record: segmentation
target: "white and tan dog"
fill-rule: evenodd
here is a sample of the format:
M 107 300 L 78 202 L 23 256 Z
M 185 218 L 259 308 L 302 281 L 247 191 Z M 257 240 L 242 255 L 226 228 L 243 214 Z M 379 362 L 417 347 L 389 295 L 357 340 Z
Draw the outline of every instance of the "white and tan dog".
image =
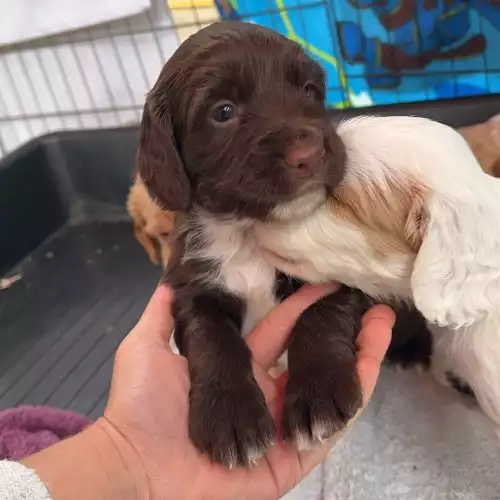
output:
M 319 209 L 304 217 L 300 214 L 300 207 L 290 206 L 285 209 L 299 214 L 294 220 L 256 226 L 256 235 L 270 262 L 282 271 L 310 282 L 340 281 L 380 299 L 413 302 L 427 320 L 434 337 L 433 369 L 439 379 L 444 380 L 446 372 L 452 372 L 469 384 L 482 408 L 495 424 L 496 431 L 500 435 L 500 180 L 485 174 L 464 139 L 450 127 L 426 119 L 413 117 L 365 117 L 346 120 L 338 124 L 338 133 L 347 147 L 347 168 L 345 178 L 329 199 Z

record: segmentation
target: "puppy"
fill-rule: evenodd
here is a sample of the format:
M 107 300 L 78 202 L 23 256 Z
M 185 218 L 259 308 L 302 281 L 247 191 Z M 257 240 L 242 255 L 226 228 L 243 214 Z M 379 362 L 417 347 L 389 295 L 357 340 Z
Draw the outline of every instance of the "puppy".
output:
M 257 242 L 255 227 L 288 227 L 316 213 L 327 203 L 327 193 L 337 188 L 345 172 L 346 150 L 330 120 L 325 103 L 325 79 L 321 67 L 304 53 L 299 45 L 270 30 L 253 24 L 226 21 L 204 28 L 185 41 L 166 64 L 145 102 L 136 167 L 150 194 L 162 208 L 178 212 L 171 255 L 165 278 L 175 290 L 175 339 L 181 354 L 189 360 L 190 386 L 189 435 L 198 449 L 230 467 L 254 463 L 268 450 L 276 432 L 263 395 L 252 374 L 251 354 L 242 337 L 284 297 L 298 287 L 298 282 L 279 274 Z M 356 371 L 355 343 L 361 316 L 373 301 L 363 293 L 346 287 L 312 306 L 301 317 L 292 332 L 288 350 L 289 373 L 280 436 L 303 447 L 328 438 L 343 427 L 359 408 L 363 397 Z
M 465 127 L 458 129 L 459 133 L 465 138 L 479 162 L 484 171 L 496 177 L 500 177 L 500 115 L 496 115 L 485 122 Z
M 169 236 L 172 231 L 176 213 L 161 209 L 158 205 L 150 196 L 141 180 L 138 176 L 130 190 L 127 202 L 128 212 L 132 219 L 136 238 L 147 253 L 152 263 L 158 265 L 161 261 L 162 267 L 166 267 L 170 255 Z M 495 116 L 486 122 L 458 129 L 458 131 L 466 140 L 484 171 L 496 177 L 500 177 L 500 136 L 499 132 L 500 116 Z
M 170 255 L 169 238 L 174 226 L 175 216 L 174 212 L 162 210 L 154 200 L 150 196 L 145 186 L 139 177 L 137 177 L 129 192 L 127 203 L 128 212 L 133 222 L 135 237 L 147 253 L 152 263 L 157 265 L 161 262 L 162 266 L 166 268 Z
M 485 174 L 464 139 L 454 129 L 426 119 L 405 117 L 366 117 L 341 122 L 336 130 L 347 150 L 347 162 L 343 181 L 333 188 L 327 201 L 307 215 L 298 209 L 287 212 L 292 221 L 257 225 L 255 232 L 259 247 L 267 252 L 267 260 L 282 271 L 310 282 L 320 282 L 336 279 L 379 299 L 413 302 L 426 319 L 433 336 L 433 369 L 440 380 L 452 379 L 464 382 L 471 388 L 484 412 L 491 418 L 498 432 L 500 425 L 500 180 Z

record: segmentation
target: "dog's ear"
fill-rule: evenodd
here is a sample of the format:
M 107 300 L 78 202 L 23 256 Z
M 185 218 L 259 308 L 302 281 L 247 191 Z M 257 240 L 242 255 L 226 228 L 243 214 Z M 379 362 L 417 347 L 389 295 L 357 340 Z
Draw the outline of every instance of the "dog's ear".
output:
M 152 109 L 154 104 L 149 98 L 145 106 L 141 123 L 140 140 L 136 163 L 136 167 L 139 175 L 147 187 L 150 194 L 164 209 L 183 212 L 188 209 L 191 201 L 191 187 L 174 133 L 172 118 L 168 112 L 164 112 L 161 117 L 156 116 Z
M 159 256 L 159 252 L 157 247 L 157 243 L 154 238 L 149 235 L 145 230 L 143 226 L 135 225 L 134 228 L 134 234 L 137 240 L 145 250 L 153 264 L 158 265 L 160 262 Z
M 498 180 L 481 173 L 467 188 L 467 195 L 455 198 L 436 195 L 430 192 L 424 208 L 425 229 L 421 246 L 417 254 L 411 279 L 412 292 L 415 305 L 427 320 L 443 326 L 460 327 L 469 325 L 485 317 L 500 307 L 500 184 Z

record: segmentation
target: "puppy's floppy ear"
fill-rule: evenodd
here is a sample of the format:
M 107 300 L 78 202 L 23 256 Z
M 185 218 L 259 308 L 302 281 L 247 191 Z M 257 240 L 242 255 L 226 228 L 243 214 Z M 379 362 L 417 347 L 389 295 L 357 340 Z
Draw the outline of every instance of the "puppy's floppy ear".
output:
M 427 227 L 415 261 L 411 281 L 412 291 L 415 305 L 428 321 L 444 326 L 460 327 L 468 325 L 487 316 L 500 308 L 500 185 L 498 180 L 481 173 L 467 188 L 467 192 L 458 197 L 441 196 L 435 193 L 430 193 L 430 198 L 425 201 L 424 216 Z
M 183 212 L 187 210 L 191 201 L 191 187 L 174 133 L 172 119 L 168 112 L 164 112 L 159 118 L 152 113 L 153 102 L 148 98 L 144 110 L 141 124 L 140 139 L 136 162 L 136 167 L 141 178 L 147 187 L 150 194 L 164 209 Z
M 145 250 L 153 264 L 158 265 L 160 261 L 159 258 L 159 253 L 157 247 L 156 242 L 145 230 L 143 226 L 135 225 L 134 228 L 134 234 L 137 240 Z

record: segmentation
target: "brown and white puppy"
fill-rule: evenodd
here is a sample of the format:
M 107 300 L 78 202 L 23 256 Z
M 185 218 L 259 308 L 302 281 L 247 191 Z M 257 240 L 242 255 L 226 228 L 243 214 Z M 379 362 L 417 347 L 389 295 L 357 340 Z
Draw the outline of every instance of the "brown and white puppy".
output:
M 483 410 L 493 420 L 497 433 L 500 428 L 500 180 L 484 173 L 465 140 L 455 131 L 439 123 L 416 117 L 366 117 L 344 121 L 336 129 L 347 150 L 346 174 L 327 201 L 315 211 L 287 223 L 269 223 L 255 228 L 259 245 L 267 250 L 269 261 L 285 272 L 310 282 L 320 282 L 336 279 L 381 300 L 395 299 L 412 302 L 426 319 L 433 335 L 433 369 L 440 380 L 446 381 L 450 374 L 470 387 Z
M 325 102 L 325 80 L 322 68 L 302 51 L 299 45 L 270 30 L 255 25 L 238 22 L 222 22 L 206 27 L 185 41 L 167 63 L 147 98 L 143 115 L 137 162 L 138 171 L 153 198 L 164 208 L 180 212 L 176 221 L 176 235 L 166 277 L 175 290 L 175 339 L 180 351 L 188 359 L 191 379 L 189 433 L 195 445 L 211 457 L 230 466 L 253 463 L 262 456 L 275 437 L 275 429 L 263 395 L 252 374 L 251 354 L 242 337 L 296 284 L 279 275 L 258 246 L 254 231 L 256 225 L 281 224 L 310 215 L 325 203 L 327 192 L 335 188 L 345 175 L 345 147 L 332 126 Z M 282 425 L 283 437 L 303 445 L 330 437 L 356 413 L 363 399 L 355 367 L 355 342 L 361 315 L 372 302 L 363 293 L 345 288 L 308 309 L 298 321 L 288 347 L 289 379 Z
M 162 209 L 150 196 L 145 186 L 139 176 L 137 176 L 130 190 L 127 202 L 127 208 L 134 225 L 134 231 L 136 238 L 148 255 L 152 263 L 157 266 L 160 262 L 165 269 L 170 255 L 169 237 L 173 229 L 175 218 L 175 212 Z M 482 168 L 485 172 L 496 177 L 500 177 L 500 116 L 497 115 L 483 123 L 460 128 L 457 130 L 466 140 Z
M 152 263 L 156 265 L 161 264 L 165 268 L 167 265 L 170 255 L 170 235 L 173 230 L 175 219 L 175 212 L 164 210 L 151 198 L 145 186 L 138 175 L 131 187 L 127 200 L 127 209 L 133 223 L 135 237 L 147 253 Z

